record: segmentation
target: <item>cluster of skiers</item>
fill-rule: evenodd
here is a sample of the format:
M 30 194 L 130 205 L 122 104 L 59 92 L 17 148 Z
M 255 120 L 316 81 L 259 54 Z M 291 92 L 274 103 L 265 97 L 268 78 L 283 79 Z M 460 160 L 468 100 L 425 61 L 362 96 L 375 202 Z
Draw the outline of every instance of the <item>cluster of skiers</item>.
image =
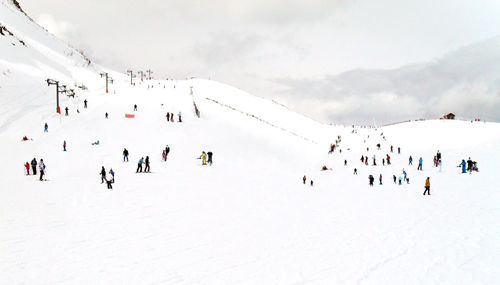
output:
M 36 158 L 32 158 L 34 159 L 30 162 L 32 163 L 26 162 L 24 165 L 25 170 L 26 168 L 26 175 L 30 175 L 30 168 L 31 166 L 32 174 L 33 175 L 37 175 L 37 165 L 39 170 L 40 175 L 39 180 L 42 181 L 44 180 L 43 177 L 45 174 L 46 167 L 44 162 L 42 158 L 38 164 Z
M 166 116 L 167 120 L 167 121 L 174 122 L 175 122 L 174 118 L 174 114 L 172 113 L 167 112 Z M 182 122 L 182 115 L 180 111 L 178 114 L 178 122 Z
M 473 171 L 479 172 L 478 166 L 476 161 L 472 161 L 470 157 L 469 157 L 467 161 L 463 160 L 462 161 L 457 167 L 461 167 L 462 173 L 467 173 L 468 171 L 470 175 Z
M 115 173 L 112 168 L 110 169 L 109 174 L 112 176 L 108 179 L 106 175 L 106 171 L 103 165 L 102 168 L 100 172 L 101 178 L 101 184 L 105 182 L 106 182 L 107 188 L 108 189 L 112 189 L 112 185 L 115 181 L 115 176 L 114 178 Z

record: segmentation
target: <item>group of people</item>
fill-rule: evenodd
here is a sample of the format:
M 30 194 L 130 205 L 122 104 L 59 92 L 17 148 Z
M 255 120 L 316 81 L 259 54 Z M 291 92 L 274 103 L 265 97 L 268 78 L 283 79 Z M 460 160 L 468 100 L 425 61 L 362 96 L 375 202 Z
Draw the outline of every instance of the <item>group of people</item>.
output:
M 463 160 L 462 161 L 458 167 L 461 167 L 462 171 L 462 173 L 467 173 L 468 171 L 470 175 L 473 171 L 479 172 L 478 168 L 477 163 L 476 161 L 472 161 L 470 157 L 469 157 L 467 161 Z
M 138 166 L 136 172 L 136 173 L 143 172 L 143 170 L 142 165 L 145 164 L 144 173 L 150 173 L 150 163 L 149 156 L 146 156 L 146 158 L 142 157 L 141 158 L 138 162 Z
M 167 112 L 166 116 L 167 120 L 167 121 L 174 122 L 175 122 L 174 118 L 174 114 L 172 113 Z M 180 111 L 178 114 L 178 122 L 182 122 L 182 115 Z
M 168 144 L 162 152 L 162 159 L 163 161 L 167 161 L 167 158 L 170 151 L 170 146 L 169 148 Z
M 106 182 L 107 188 L 108 189 L 112 189 L 112 185 L 115 181 L 115 176 L 114 178 L 115 173 L 112 168 L 110 169 L 109 174 L 112 176 L 108 179 L 106 175 L 106 171 L 103 165 L 100 173 L 101 177 L 101 184 L 105 182 Z
M 208 165 L 206 164 L 212 165 L 213 161 L 213 153 L 210 151 L 209 150 L 206 154 L 204 150 L 199 158 L 200 159 L 202 160 L 202 165 Z
M 30 162 L 32 163 L 26 162 L 24 166 L 26 170 L 26 175 L 30 175 L 30 168 L 31 166 L 32 174 L 33 175 L 37 175 L 37 165 L 39 170 L 40 175 L 39 180 L 42 181 L 44 180 L 43 177 L 45 175 L 45 171 L 46 167 L 44 162 L 41 158 L 39 164 L 36 159 L 37 158 L 32 158 L 34 159 Z

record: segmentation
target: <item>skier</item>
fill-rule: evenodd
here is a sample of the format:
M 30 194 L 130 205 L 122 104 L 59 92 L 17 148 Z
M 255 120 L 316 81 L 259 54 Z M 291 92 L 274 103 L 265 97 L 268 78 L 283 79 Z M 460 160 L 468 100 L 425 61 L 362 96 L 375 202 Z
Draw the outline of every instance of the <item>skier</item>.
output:
M 63 146 L 63 151 L 66 151 L 66 142 L 64 139 Z
M 423 160 L 421 156 L 419 159 L 419 164 L 417 168 L 417 170 L 422 170 L 422 166 Z
M 87 101 L 85 98 L 84 103 L 84 108 L 87 108 Z
M 461 160 L 463 161 L 459 164 L 458 168 L 459 167 L 461 166 L 462 170 L 462 173 L 466 173 L 466 164 L 465 160 Z
M 35 158 L 33 158 L 33 160 L 31 162 L 31 166 L 33 174 L 33 175 L 37 175 L 36 170 L 37 162 Z
M 115 173 L 112 168 L 111 168 L 109 172 L 111 176 L 111 180 L 113 184 L 115 182 L 114 175 Z
M 146 156 L 145 163 L 145 167 L 144 172 L 150 172 L 150 165 L 149 156 Z
M 67 106 L 65 109 L 65 116 L 68 116 L 68 110 L 69 110 Z
M 307 183 L 306 182 L 306 177 L 304 174 L 303 179 L 303 184 Z
M 373 187 L 374 177 L 370 174 L 368 178 L 369 178 L 369 184 L 372 188 L 372 185 Z
M 410 154 L 409 161 L 409 165 L 413 165 L 412 164 L 413 159 L 411 155 Z
M 101 184 L 105 182 L 104 181 L 106 180 L 106 172 L 104 167 L 103 165 L 100 173 L 101 177 Z
M 136 172 L 136 173 L 141 172 L 142 172 L 142 164 L 144 164 L 144 159 L 142 156 L 141 158 L 138 162 L 138 166 Z
M 382 185 L 382 174 L 380 174 L 379 179 L 379 185 Z
M 134 104 L 134 111 L 137 111 L 137 106 L 138 105 Z
M 27 161 L 24 166 L 25 166 L 27 173 L 27 175 L 31 175 L 29 173 L 30 165 Z
M 208 159 L 207 161 L 211 166 L 213 161 L 212 160 L 213 154 L 210 150 L 207 154 Z
M 48 132 L 48 125 L 49 124 L 45 123 L 44 128 L 44 132 Z
M 205 152 L 203 151 L 201 156 L 200 157 L 202 160 L 202 165 L 206 165 L 206 159 L 207 157 Z
M 423 194 L 424 195 L 426 195 L 427 192 L 429 196 L 430 194 L 430 179 L 428 176 L 427 179 L 425 181 L 425 190 Z
M 45 173 L 45 167 L 46 167 L 43 161 L 43 159 L 40 159 L 39 167 L 40 173 L 40 179 L 38 180 L 43 181 L 43 177 Z
M 126 160 L 127 162 L 129 161 L 128 158 L 129 153 L 127 149 L 125 147 L 123 151 L 123 157 L 124 155 L 123 159 L 124 163 Z

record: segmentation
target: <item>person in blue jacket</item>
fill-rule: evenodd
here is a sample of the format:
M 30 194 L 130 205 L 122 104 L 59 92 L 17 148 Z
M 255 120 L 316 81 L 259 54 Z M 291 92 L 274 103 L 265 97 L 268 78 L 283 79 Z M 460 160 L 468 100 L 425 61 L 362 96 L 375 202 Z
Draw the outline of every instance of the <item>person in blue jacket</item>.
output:
M 466 165 L 467 165 L 465 161 L 466 160 L 462 160 L 462 161 L 459 166 L 460 167 L 461 165 L 462 169 L 462 173 L 466 173 Z
M 422 170 L 422 166 L 423 160 L 421 156 L 419 159 L 419 164 L 417 168 L 417 170 Z

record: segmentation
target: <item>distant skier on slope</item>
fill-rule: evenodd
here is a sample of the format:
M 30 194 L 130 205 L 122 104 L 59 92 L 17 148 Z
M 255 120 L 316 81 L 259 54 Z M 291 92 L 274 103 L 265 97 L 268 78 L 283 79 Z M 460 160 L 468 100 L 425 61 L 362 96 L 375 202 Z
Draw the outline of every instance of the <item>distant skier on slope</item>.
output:
M 428 176 L 427 179 L 425 181 L 425 187 L 424 185 L 425 190 L 423 194 L 424 195 L 426 195 L 427 192 L 429 196 L 430 194 L 430 179 Z
M 150 165 L 149 156 L 146 156 L 145 163 L 145 167 L 144 172 L 150 172 Z
M 129 159 L 128 158 L 129 154 L 128 150 L 125 148 L 124 147 L 123 154 L 123 159 L 124 163 L 126 160 L 128 163 Z
M 102 168 L 100 172 L 101 178 L 101 184 L 105 182 L 106 178 L 106 172 L 104 166 L 102 166 Z
M 40 176 L 39 180 L 42 181 L 43 181 L 43 177 L 45 173 L 45 169 L 46 167 L 43 161 L 43 159 L 40 159 L 39 168 L 40 172 Z
M 37 162 L 35 158 L 33 158 L 33 160 L 31 162 L 31 166 L 33 174 L 33 175 L 37 175 L 37 171 L 36 170 L 37 166 Z
M 136 173 L 141 172 L 142 172 L 142 164 L 144 164 L 144 159 L 142 156 L 141 158 L 138 162 L 138 166 L 136 172 Z
M 212 165 L 213 162 L 212 157 L 213 159 L 213 154 L 210 150 L 207 154 L 208 159 L 207 162 L 209 165 Z

